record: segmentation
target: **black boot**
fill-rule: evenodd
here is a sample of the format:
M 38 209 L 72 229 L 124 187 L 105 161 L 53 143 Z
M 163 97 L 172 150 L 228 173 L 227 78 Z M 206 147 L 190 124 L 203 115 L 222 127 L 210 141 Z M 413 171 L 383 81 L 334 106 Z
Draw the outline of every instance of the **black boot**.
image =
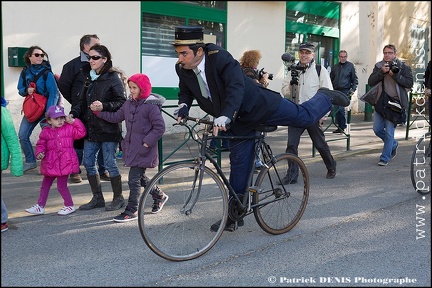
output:
M 87 175 L 88 179 L 93 195 L 93 196 L 89 203 L 80 206 L 79 209 L 82 210 L 89 210 L 91 209 L 105 207 L 105 202 L 101 189 L 101 185 L 100 181 L 99 174 L 95 175 L 91 176 Z
M 114 195 L 113 200 L 106 208 L 107 211 L 110 211 L 117 210 L 124 206 L 125 203 L 124 198 L 122 194 L 122 188 L 121 175 L 118 176 L 114 177 L 113 178 L 112 176 L 110 180 Z

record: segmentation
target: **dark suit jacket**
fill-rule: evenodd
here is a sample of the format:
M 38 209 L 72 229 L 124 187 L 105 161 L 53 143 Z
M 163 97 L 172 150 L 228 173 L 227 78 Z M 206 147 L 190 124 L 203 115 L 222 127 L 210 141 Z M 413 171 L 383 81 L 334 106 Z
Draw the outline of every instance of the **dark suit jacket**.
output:
M 225 116 L 231 119 L 230 130 L 237 135 L 245 135 L 251 132 L 259 124 L 263 123 L 277 110 L 282 99 L 280 93 L 262 87 L 244 74 L 238 61 L 234 59 L 230 53 L 222 48 L 214 44 L 207 44 L 205 51 L 205 73 L 211 95 L 212 101 L 202 97 L 196 74 L 191 70 L 182 69 L 177 63 L 175 68 L 179 78 L 179 104 L 184 103 L 191 107 L 194 98 L 202 110 L 215 117 Z

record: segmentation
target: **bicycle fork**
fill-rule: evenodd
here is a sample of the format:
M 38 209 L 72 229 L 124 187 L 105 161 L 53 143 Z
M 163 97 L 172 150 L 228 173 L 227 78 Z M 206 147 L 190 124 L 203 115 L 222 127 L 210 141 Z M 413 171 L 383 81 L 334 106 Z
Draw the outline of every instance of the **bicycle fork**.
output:
M 199 191 L 201 191 L 205 168 L 206 158 L 207 160 L 206 151 L 206 144 L 208 140 L 208 134 L 209 136 L 207 124 L 204 131 L 203 135 L 202 144 L 200 148 L 201 150 L 200 155 L 204 155 L 195 160 L 198 165 L 194 165 L 193 170 L 194 168 L 194 177 L 192 182 L 192 186 L 188 196 L 180 212 L 186 215 L 190 215 L 199 197 Z M 191 206 L 188 209 L 187 206 Z

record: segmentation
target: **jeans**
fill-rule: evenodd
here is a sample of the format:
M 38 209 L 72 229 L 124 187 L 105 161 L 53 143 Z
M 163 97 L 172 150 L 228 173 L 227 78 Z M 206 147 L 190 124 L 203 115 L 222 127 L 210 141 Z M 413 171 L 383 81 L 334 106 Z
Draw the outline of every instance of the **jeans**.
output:
M 2 198 L 1 199 L 1 223 L 5 223 L 8 222 L 8 212 L 5 204 Z
M 85 139 L 84 143 L 83 164 L 86 169 L 88 176 L 93 176 L 98 174 L 98 170 L 96 166 L 97 156 L 98 152 L 102 151 L 105 168 L 109 173 L 110 177 L 115 177 L 120 175 L 116 160 L 116 155 L 118 144 L 118 142 L 93 142 Z
M 347 127 L 347 123 L 345 107 L 334 105 L 334 114 L 336 122 L 339 128 L 343 130 Z M 341 92 L 347 95 L 349 94 L 350 89 L 341 89 L 343 90 L 338 90 Z
M 106 171 L 104 163 L 103 154 L 101 149 L 98 154 L 97 162 L 98 166 L 98 170 L 99 174 L 104 174 Z M 75 151 L 77 155 L 79 161 L 79 165 L 81 165 L 82 164 L 83 156 L 84 149 L 79 149 L 75 148 Z M 81 168 L 79 173 L 80 174 L 81 172 Z
M 30 137 L 34 129 L 38 124 L 42 118 L 40 120 L 33 122 L 29 122 L 26 117 L 23 117 L 19 128 L 18 137 L 20 142 L 21 148 L 24 154 L 26 163 L 36 163 L 36 158 L 34 154 L 34 151 L 33 146 L 30 140 Z
M 394 133 L 397 126 L 388 120 L 387 120 L 379 113 L 375 111 L 373 117 L 373 130 L 376 136 L 378 136 L 384 143 L 382 152 L 380 156 L 380 160 L 388 162 L 391 158 L 391 154 L 393 150 L 397 148 L 398 142 L 394 138 Z
M 334 108 L 334 114 L 337 126 L 342 130 L 343 130 L 346 128 L 347 124 L 345 107 L 335 105 Z

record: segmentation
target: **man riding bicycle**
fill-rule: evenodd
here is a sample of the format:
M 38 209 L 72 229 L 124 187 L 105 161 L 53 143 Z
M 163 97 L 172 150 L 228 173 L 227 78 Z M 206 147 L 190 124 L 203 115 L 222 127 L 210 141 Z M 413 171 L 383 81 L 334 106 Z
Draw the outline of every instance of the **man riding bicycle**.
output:
M 175 41 L 171 43 L 179 57 L 175 67 L 179 80 L 178 108 L 174 113 L 179 121 L 188 115 L 192 102 L 196 100 L 200 108 L 214 117 L 214 129 L 213 134 L 217 136 L 218 130 L 225 131 L 229 135 L 243 136 L 255 134 L 255 129 L 259 124 L 301 127 L 306 127 L 316 122 L 336 105 L 345 107 L 349 105 L 350 101 L 342 92 L 325 89 L 319 89 L 313 98 L 299 105 L 283 97 L 277 92 L 265 88 L 257 84 L 250 78 L 245 76 L 239 63 L 229 52 L 214 44 L 204 44 L 203 39 L 203 27 L 197 26 L 177 26 L 175 30 Z M 247 179 L 255 161 L 254 148 L 255 140 L 229 140 L 230 158 L 230 174 L 229 181 L 236 193 L 243 195 L 250 184 Z M 231 232 L 244 225 L 243 219 L 238 222 L 228 219 L 225 230 Z M 219 227 L 220 221 L 212 225 L 211 230 L 216 232 Z M 226 124 L 230 125 L 228 130 Z

